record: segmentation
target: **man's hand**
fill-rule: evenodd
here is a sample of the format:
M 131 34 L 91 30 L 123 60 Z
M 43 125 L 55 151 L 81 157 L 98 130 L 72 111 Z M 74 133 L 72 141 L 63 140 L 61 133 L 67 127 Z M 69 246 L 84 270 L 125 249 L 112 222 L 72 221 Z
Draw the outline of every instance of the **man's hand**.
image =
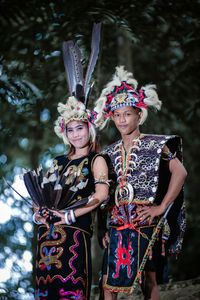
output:
M 165 211 L 162 207 L 161 205 L 155 206 L 157 205 L 152 205 L 154 206 L 145 206 L 138 210 L 138 217 L 133 221 L 139 221 L 143 222 L 145 219 L 150 218 L 149 220 L 149 224 L 151 224 L 153 220 L 156 216 L 158 216 L 162 215 Z
M 107 231 L 105 235 L 102 240 L 102 241 L 104 248 L 107 248 L 107 246 L 110 242 L 110 239 Z

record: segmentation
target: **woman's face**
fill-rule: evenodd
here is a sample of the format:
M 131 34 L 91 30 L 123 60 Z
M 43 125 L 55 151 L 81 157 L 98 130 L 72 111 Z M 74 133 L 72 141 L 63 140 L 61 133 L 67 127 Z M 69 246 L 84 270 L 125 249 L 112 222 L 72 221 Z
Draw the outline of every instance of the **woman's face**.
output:
M 80 121 L 72 121 L 67 124 L 66 131 L 69 142 L 76 148 L 83 148 L 89 145 L 89 132 L 87 123 Z
M 121 107 L 114 110 L 113 117 L 114 122 L 121 135 L 128 135 L 130 134 L 139 128 L 139 121 L 141 117 L 142 112 L 139 111 L 130 106 L 126 106 L 128 107 Z

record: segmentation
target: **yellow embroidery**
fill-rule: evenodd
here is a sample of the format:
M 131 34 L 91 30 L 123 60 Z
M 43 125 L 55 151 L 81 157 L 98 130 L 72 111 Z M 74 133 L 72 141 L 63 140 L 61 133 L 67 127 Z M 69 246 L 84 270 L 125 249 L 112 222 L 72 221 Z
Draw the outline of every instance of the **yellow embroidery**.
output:
M 57 231 L 61 236 L 62 237 L 58 240 L 50 241 L 46 241 L 41 244 L 40 251 L 40 256 L 41 258 L 38 264 L 39 268 L 40 267 L 44 264 L 47 266 L 53 264 L 58 268 L 62 268 L 62 264 L 60 260 L 59 259 L 63 252 L 63 248 L 61 247 L 57 247 L 56 250 L 56 254 L 54 255 L 53 256 L 54 252 L 52 252 L 48 255 L 45 254 L 44 248 L 50 246 L 58 246 L 58 245 L 63 243 L 66 238 L 66 234 L 64 230 L 59 226 L 55 226 L 54 234 L 55 233 L 56 235 Z M 44 238 L 49 235 L 49 231 L 48 229 L 40 238 L 40 239 Z
M 82 171 L 83 168 L 85 164 L 88 164 L 88 158 L 85 158 L 78 166 L 74 165 L 72 165 L 68 167 L 66 172 L 64 174 L 66 177 L 66 184 L 67 184 L 71 183 L 74 177 L 75 175 L 80 183 L 83 180 L 84 176 L 84 175 Z
M 127 97 L 127 93 L 123 93 L 116 95 L 116 97 L 115 98 L 118 103 L 122 103 L 126 101 L 124 101 Z

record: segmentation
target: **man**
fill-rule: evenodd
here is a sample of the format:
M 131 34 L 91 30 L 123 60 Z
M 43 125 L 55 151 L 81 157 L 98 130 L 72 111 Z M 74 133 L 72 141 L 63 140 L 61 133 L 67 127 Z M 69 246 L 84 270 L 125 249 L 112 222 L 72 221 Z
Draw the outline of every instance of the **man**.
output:
M 133 77 L 132 73 L 125 71 L 123 67 L 117 67 L 113 78 L 102 92 L 96 104 L 97 118 L 96 122 L 102 129 L 111 117 L 121 135 L 121 140 L 106 148 L 104 152 L 108 154 L 117 179 L 117 186 L 115 190 L 115 202 L 111 209 L 107 220 L 108 230 L 103 240 L 105 249 L 103 273 L 104 299 L 116 299 L 118 292 L 132 293 L 138 282 L 141 283 L 145 299 L 160 299 L 159 291 L 157 283 L 158 277 L 162 278 L 163 269 L 165 265 L 165 252 L 176 254 L 180 251 L 185 223 L 182 187 L 187 173 L 181 162 L 181 155 L 180 138 L 176 136 L 168 136 L 141 134 L 139 127 L 147 118 L 149 106 L 160 109 L 162 103 L 158 98 L 154 85 L 147 85 L 137 92 L 137 82 Z M 168 214 L 168 221 L 162 217 L 174 201 L 174 203 Z

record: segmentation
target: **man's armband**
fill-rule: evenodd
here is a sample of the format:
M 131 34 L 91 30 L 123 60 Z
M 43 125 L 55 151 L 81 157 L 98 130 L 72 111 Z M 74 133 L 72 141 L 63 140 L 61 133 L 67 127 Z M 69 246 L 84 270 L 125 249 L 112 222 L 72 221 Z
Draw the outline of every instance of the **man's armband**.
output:
M 162 152 L 162 157 L 160 157 L 164 160 L 169 161 L 176 158 L 176 152 L 173 154 L 169 151 L 165 152 Z

